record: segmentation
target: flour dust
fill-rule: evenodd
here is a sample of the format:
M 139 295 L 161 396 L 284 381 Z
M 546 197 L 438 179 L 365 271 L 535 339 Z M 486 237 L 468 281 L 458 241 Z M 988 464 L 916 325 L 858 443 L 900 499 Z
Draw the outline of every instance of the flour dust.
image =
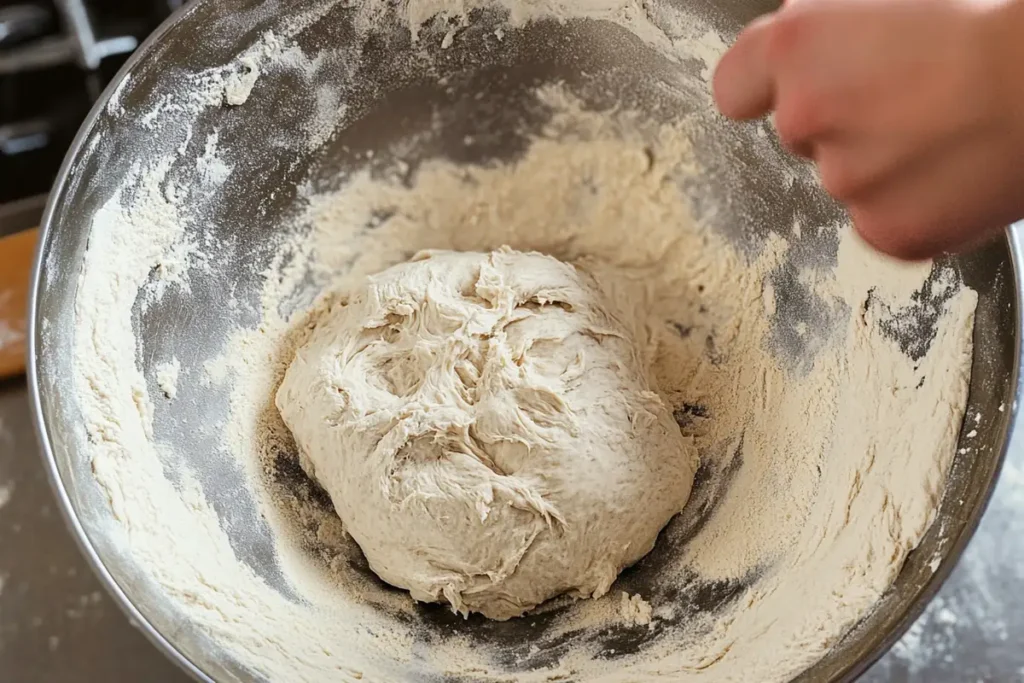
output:
M 136 126 L 164 146 L 124 172 L 121 188 L 94 214 L 76 302 L 75 386 L 84 424 L 83 451 L 110 512 L 101 524 L 122 563 L 143 577 L 166 619 L 195 637 L 183 646 L 204 668 L 241 680 L 587 680 L 786 681 L 816 663 L 878 602 L 935 518 L 967 400 L 975 295 L 948 265 L 898 265 L 871 252 L 833 212 L 781 213 L 788 196 L 802 192 L 808 206 L 826 205 L 805 169 L 791 165 L 759 126 L 728 133 L 711 112 L 707 76 L 726 42 L 699 17 L 630 1 L 564 3 L 410 1 L 399 8 L 369 0 L 359 4 L 317 3 L 255 36 L 232 62 L 187 74 L 168 92 L 153 91 Z M 425 248 L 484 252 L 504 246 L 549 254 L 630 285 L 607 293 L 632 307 L 644 324 L 645 353 L 683 433 L 695 442 L 702 463 L 692 499 L 655 546 L 602 600 L 557 599 L 501 626 L 419 604 L 375 578 L 320 488 L 304 475 L 294 443 L 273 402 L 291 358 L 339 292 Z M 378 86 L 436 69 L 484 43 L 496 60 L 514 57 L 518 38 L 563 30 L 560 23 L 583 16 L 629 33 L 656 56 L 657 71 L 684 75 L 650 79 L 649 96 L 630 102 L 596 73 L 590 90 L 551 79 L 521 88 L 531 116 L 508 140 L 512 155 L 472 154 L 481 139 L 461 133 L 455 155 L 443 109 L 409 134 L 363 150 L 338 131 L 358 128 L 374 96 L 359 90 L 360 50 L 309 45 L 308 31 L 344 17 L 377 65 L 380 34 L 399 35 L 412 57 L 390 63 Z M 263 152 L 289 180 L 272 188 L 260 184 L 263 156 L 232 156 L 232 140 L 246 133 L 272 140 Z M 151 318 L 182 305 L 199 319 L 182 318 L 172 346 L 154 357 Z M 323 175 L 284 160 L 329 150 L 349 160 L 345 172 Z M 295 84 L 309 106 L 288 113 L 267 104 L 268 88 Z M 270 239 L 246 239 L 249 223 L 285 203 Z M 134 80 L 108 102 L 109 115 L 123 120 L 132 106 Z M 756 150 L 758 175 L 745 172 L 730 150 L 741 143 Z M 253 111 L 248 128 L 281 121 L 273 131 L 230 129 L 229 115 Z M 658 99 L 687 106 L 645 107 Z

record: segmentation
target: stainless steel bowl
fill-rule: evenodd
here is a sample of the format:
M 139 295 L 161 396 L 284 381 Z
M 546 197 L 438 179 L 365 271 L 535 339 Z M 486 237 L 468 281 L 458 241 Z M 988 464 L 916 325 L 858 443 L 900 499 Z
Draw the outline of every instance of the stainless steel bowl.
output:
M 209 110 L 196 118 L 196 140 L 216 125 L 230 152 L 246 163 L 246 183 L 229 187 L 209 203 L 209 230 L 258 246 L 274 235 L 293 206 L 297 183 L 313 174 L 326 179 L 366 163 L 363 153 L 425 128 L 441 116 L 443 134 L 429 137 L 415 152 L 422 158 L 441 156 L 474 163 L 514 157 L 524 145 L 523 132 L 546 115 L 524 93 L 542 83 L 560 80 L 589 92 L 594 100 L 627 95 L 643 102 L 659 96 L 644 83 L 678 88 L 675 72 L 700 65 L 665 61 L 615 26 L 594 21 L 539 22 L 522 32 L 510 32 L 501 51 L 473 50 L 489 30 L 489 16 L 482 16 L 459 37 L 467 47 L 445 53 L 432 46 L 432 73 L 395 78 L 394 60 L 410 58 L 408 34 L 390 35 L 377 46 L 378 54 L 356 76 L 326 69 L 321 78 L 352 78 L 375 87 L 354 87 L 353 121 L 314 154 L 267 146 L 272 133 L 290 130 L 297 116 L 316 102 L 311 86 L 283 76 L 270 89 L 257 89 L 244 108 Z M 299 7 L 314 1 L 200 0 L 172 18 L 138 50 L 89 116 L 66 159 L 47 208 L 34 277 L 31 316 L 30 378 L 37 424 L 52 482 L 71 528 L 93 566 L 122 607 L 157 647 L 199 680 L 240 681 L 243 675 L 222 662 L 193 628 L 177 619 L 152 586 L 141 581 L 103 532 L 110 514 L 83 453 L 79 407 L 66 379 L 71 376 L 75 294 L 92 215 L 110 198 L 137 157 L 181 143 L 173 127 L 149 131 L 137 125 L 141 114 L 184 73 L 228 63 L 261 32 L 277 27 Z M 1006 237 L 971 254 L 949 259 L 979 295 L 969 409 L 982 415 L 969 456 L 956 457 L 938 519 L 876 610 L 798 681 L 848 681 L 857 677 L 907 629 L 952 570 L 981 517 L 1015 426 L 1022 331 L 1020 318 L 1022 242 L 1012 231 Z M 257 295 L 250 275 L 266 254 L 242 250 L 232 271 L 193 280 L 194 300 L 154 308 L 139 320 L 143 367 L 170 353 L 196 365 L 213 352 L 232 321 L 230 310 L 211 314 L 209 304 L 227 281 L 237 283 L 247 297 Z M 840 210 L 815 191 L 803 191 L 759 169 L 758 158 L 741 145 L 724 160 L 706 159 L 710 175 L 749 199 L 730 210 L 733 224 L 786 230 L 795 215 L 823 223 L 836 218 Z M 687 7 L 727 37 L 772 5 L 767 1 L 687 0 Z M 297 37 L 309 49 L 351 41 L 351 17 L 339 6 Z M 477 624 L 474 636 L 484 646 L 523 639 L 523 621 Z M 662 544 L 624 580 L 635 590 L 655 585 L 659 557 L 672 549 Z M 230 500 L 234 490 L 230 468 L 225 468 L 206 489 L 216 503 Z M 266 531 L 257 529 L 246 541 L 253 563 L 273 554 Z M 423 630 L 466 628 L 434 611 L 422 617 Z M 162 409 L 171 421 L 208 406 L 173 403 Z M 806 250 L 828 259 L 828 243 L 808 241 Z M 626 651 L 643 648 L 642 638 L 618 643 Z M 483 142 L 470 149 L 458 143 L 469 133 Z M 203 449 L 190 435 L 180 435 L 182 447 Z M 107 105 L 114 93 L 124 113 L 115 116 Z M 756 240 L 758 227 L 735 235 L 736 240 Z M 603 88 L 587 90 L 597 77 Z M 712 607 L 718 596 L 702 597 Z M 705 192 L 715 195 L 715 182 Z

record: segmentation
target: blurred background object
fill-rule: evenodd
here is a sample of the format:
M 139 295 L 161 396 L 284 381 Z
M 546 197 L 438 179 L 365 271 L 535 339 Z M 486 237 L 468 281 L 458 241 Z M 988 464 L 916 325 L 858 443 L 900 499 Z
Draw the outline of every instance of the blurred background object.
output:
M 7 1 L 0 4 L 0 179 L 0 205 L 45 194 L 53 181 L 65 154 L 79 126 L 104 88 L 137 45 L 181 4 L 183 0 L 37 0 L 18 2 Z
M 185 683 L 190 679 L 153 648 L 104 593 L 65 527 L 43 469 L 31 423 L 27 388 L 20 374 L 24 364 L 26 295 L 36 232 L 50 188 L 73 138 L 95 101 L 137 45 L 183 2 L 179 0 L 0 0 L 0 546 L 0 680 L 15 683 L 74 683 L 83 681 Z
M 0 379 L 21 373 L 24 369 L 26 350 L 26 307 L 28 296 L 28 287 L 37 231 L 33 229 L 21 231 L 0 239 Z
M 34 235 L 11 236 L 38 225 L 49 189 L 81 123 L 128 56 L 184 0 L 5 0 L 0 3 L 0 241 L 0 379 L 23 370 L 25 321 L 24 317 L 27 280 Z

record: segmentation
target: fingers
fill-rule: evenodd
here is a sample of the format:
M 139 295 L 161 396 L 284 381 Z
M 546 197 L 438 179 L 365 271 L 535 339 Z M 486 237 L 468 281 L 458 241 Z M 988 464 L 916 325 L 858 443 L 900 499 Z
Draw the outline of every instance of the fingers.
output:
M 837 133 L 828 136 L 815 145 L 814 159 L 818 166 L 821 184 L 830 195 L 843 202 L 853 202 L 870 195 L 899 176 L 921 170 L 921 166 L 928 163 L 928 159 L 921 159 L 914 155 L 913 139 L 901 139 L 890 136 L 874 136 L 858 131 L 848 130 L 841 134 Z
M 880 251 L 904 260 L 916 260 L 966 248 L 977 243 L 980 238 L 997 232 L 1013 221 L 1016 215 L 1016 188 L 997 179 L 1015 177 L 1014 169 L 994 167 L 992 161 L 995 155 L 983 145 L 971 140 L 961 144 L 957 150 L 934 163 L 891 179 L 873 191 L 847 204 L 855 227 L 867 242 Z
M 824 189 L 847 206 L 862 237 L 879 250 L 902 259 L 924 259 L 948 250 L 963 249 L 1020 216 L 1024 171 L 1005 136 L 1005 113 L 992 114 L 986 98 L 966 97 L 992 78 L 966 57 L 979 52 L 979 39 L 955 6 L 929 6 L 926 0 L 815 0 L 785 0 L 783 8 L 750 24 L 720 61 L 713 80 L 714 99 L 723 115 L 736 119 L 753 119 L 774 111 L 774 125 L 784 148 L 816 161 Z M 906 41 L 905 37 L 924 26 L 938 39 Z
M 775 15 L 768 15 L 752 22 L 740 35 L 735 43 L 723 56 L 716 69 L 713 80 L 714 97 L 719 109 L 725 116 L 736 119 L 751 119 L 760 117 L 772 109 L 774 97 L 774 84 L 767 59 L 769 31 Z
M 716 102 L 721 112 L 728 117 L 741 120 L 756 118 L 775 110 L 774 123 L 783 145 L 796 155 L 814 158 L 814 140 L 828 132 L 835 112 L 829 112 L 829 99 L 816 79 L 809 77 L 813 70 L 807 63 L 808 47 L 814 45 L 814 34 L 806 30 L 805 13 L 788 10 L 757 19 L 741 33 L 733 47 L 723 56 L 716 71 L 713 85 Z

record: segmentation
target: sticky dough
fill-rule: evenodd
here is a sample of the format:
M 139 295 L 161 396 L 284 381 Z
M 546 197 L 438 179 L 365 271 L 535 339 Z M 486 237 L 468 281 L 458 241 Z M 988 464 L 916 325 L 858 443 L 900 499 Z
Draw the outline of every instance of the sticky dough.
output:
M 613 310 L 598 281 L 581 269 L 544 255 L 503 250 L 491 253 L 427 252 L 375 275 L 325 313 L 286 373 L 275 400 L 300 449 L 304 469 L 329 493 L 345 526 L 380 577 L 422 601 L 445 601 L 461 613 L 478 612 L 495 619 L 512 618 L 561 593 L 594 598 L 606 593 L 620 571 L 650 552 L 659 531 L 687 502 L 697 464 L 696 449 L 682 434 L 643 361 L 644 342 L 624 311 Z

